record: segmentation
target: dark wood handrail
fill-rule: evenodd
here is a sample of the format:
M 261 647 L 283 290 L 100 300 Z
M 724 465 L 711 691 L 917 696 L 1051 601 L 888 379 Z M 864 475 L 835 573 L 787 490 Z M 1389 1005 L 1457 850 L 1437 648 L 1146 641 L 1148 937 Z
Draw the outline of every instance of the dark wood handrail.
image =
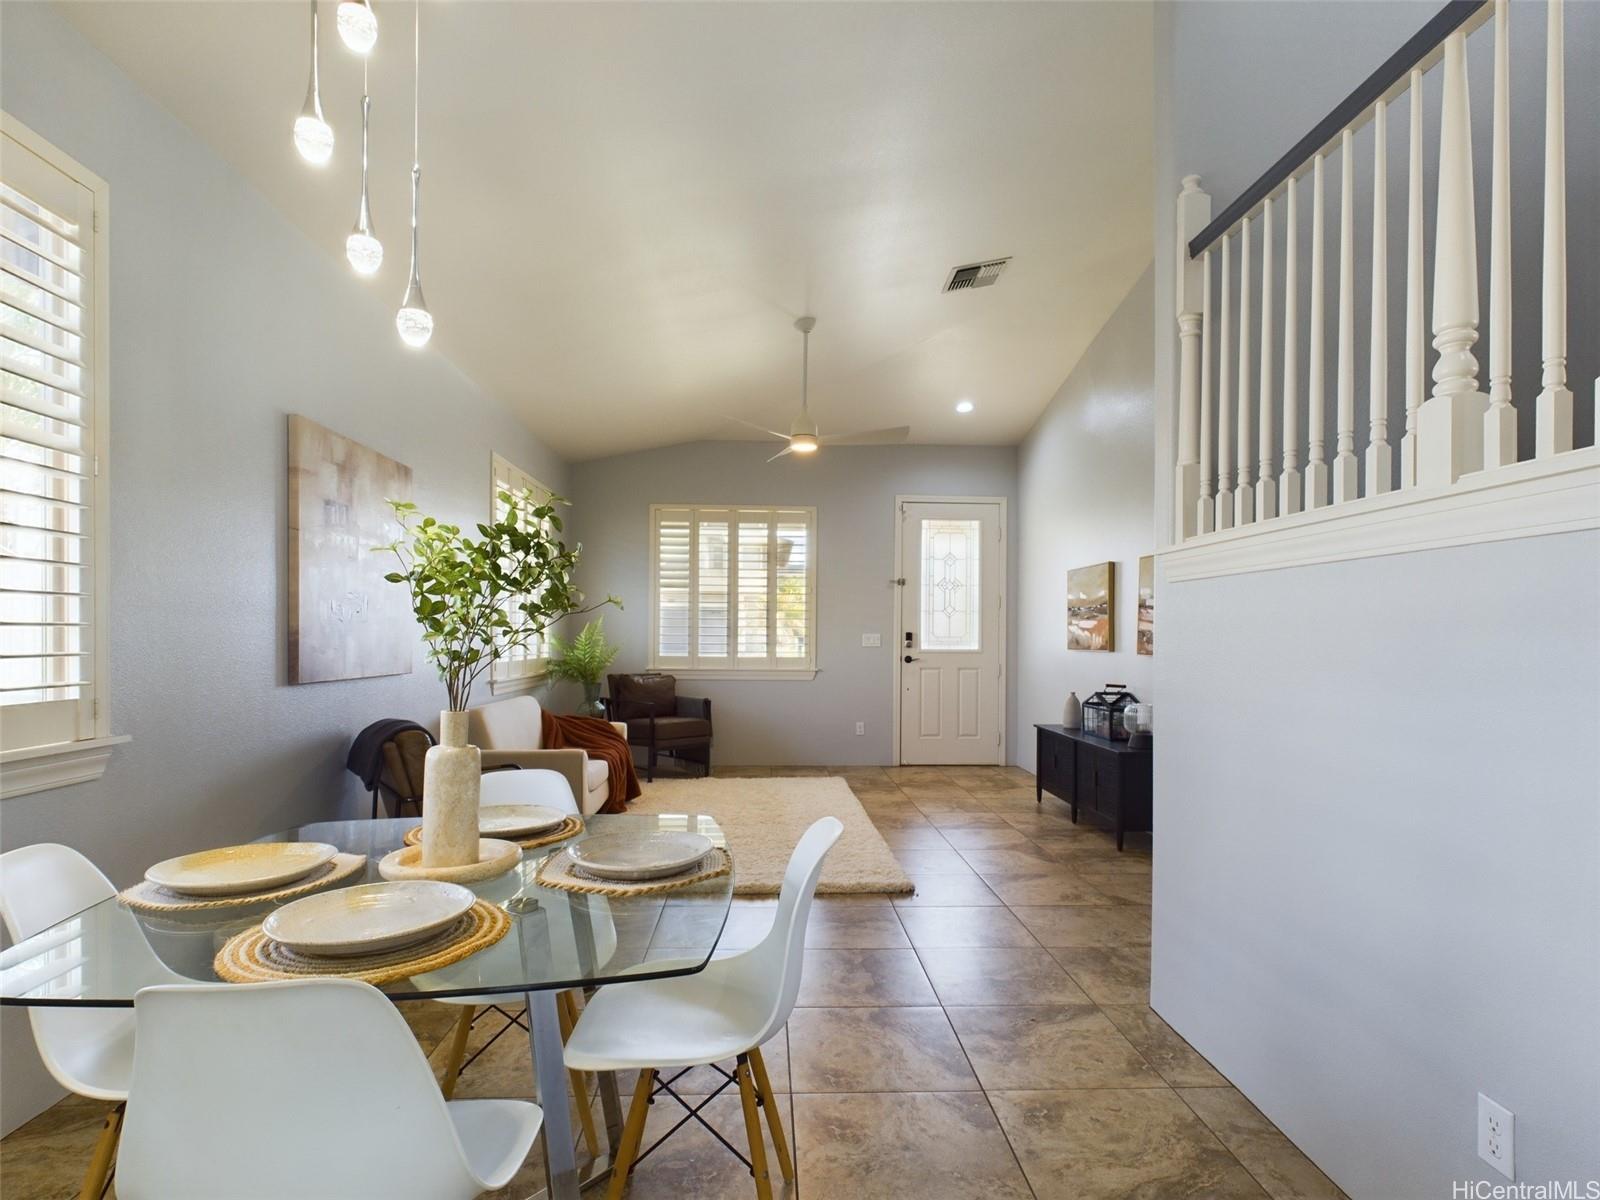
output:
M 1451 0 L 1248 188 L 1188 243 L 1189 258 L 1196 258 L 1219 239 L 1321 149 L 1327 145 L 1405 75 L 1438 48 L 1448 36 L 1489 5 L 1489 0 Z

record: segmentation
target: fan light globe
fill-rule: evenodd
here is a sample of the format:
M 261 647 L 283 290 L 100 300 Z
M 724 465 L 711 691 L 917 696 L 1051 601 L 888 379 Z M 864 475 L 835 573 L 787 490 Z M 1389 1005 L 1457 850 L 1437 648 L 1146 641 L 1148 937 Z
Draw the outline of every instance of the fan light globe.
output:
M 818 441 L 814 436 L 807 434 L 801 434 L 790 437 L 790 449 L 793 453 L 808 454 L 818 451 Z
M 306 112 L 296 119 L 293 130 L 294 144 L 301 157 L 307 162 L 316 166 L 324 165 L 331 159 L 334 143 L 334 134 L 330 125 L 318 116 Z
M 396 326 L 401 338 L 408 346 L 419 348 L 425 345 L 431 337 L 433 329 L 433 318 L 426 308 L 408 307 L 400 308 L 396 316 Z
M 380 268 L 383 258 L 383 246 L 379 240 L 369 234 L 357 231 L 352 233 L 347 237 L 346 248 L 347 259 L 358 274 L 365 276 L 371 276 Z
M 375 15 L 366 0 L 342 0 L 336 11 L 336 23 L 339 34 L 346 47 L 354 53 L 365 55 L 370 53 L 378 37 L 378 27 Z

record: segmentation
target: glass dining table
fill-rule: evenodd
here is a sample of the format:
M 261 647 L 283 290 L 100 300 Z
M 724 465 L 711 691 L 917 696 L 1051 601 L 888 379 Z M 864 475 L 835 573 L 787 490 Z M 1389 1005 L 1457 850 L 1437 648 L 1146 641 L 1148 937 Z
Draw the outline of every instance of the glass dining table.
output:
M 712 957 L 731 907 L 732 873 L 662 894 L 633 898 L 602 897 L 545 887 L 534 882 L 537 865 L 556 845 L 528 851 L 507 875 L 469 886 L 478 895 L 511 915 L 511 929 L 500 941 L 450 966 L 379 987 L 397 1002 L 525 997 L 536 1098 L 545 1112 L 542 1133 L 548 1200 L 574 1200 L 582 1189 L 608 1178 L 612 1149 L 621 1142 L 622 1116 L 615 1075 L 602 1073 L 598 1087 L 608 1142 L 599 1156 L 578 1162 L 569 1104 L 557 996 L 564 990 L 697 973 Z M 262 921 L 276 903 L 160 915 L 131 909 L 112 896 L 0 952 L 0 1005 L 128 1008 L 141 988 L 159 983 L 217 982 L 213 959 L 229 937 Z M 366 867 L 337 886 L 381 881 L 376 865 L 419 822 L 418 818 L 315 823 L 259 839 L 264 842 L 317 841 L 367 857 Z M 723 831 L 710 817 L 694 814 L 619 814 L 590 816 L 577 840 L 604 832 L 696 831 L 725 847 Z M 665 920 L 671 927 L 672 958 L 652 960 L 650 948 L 657 926 Z

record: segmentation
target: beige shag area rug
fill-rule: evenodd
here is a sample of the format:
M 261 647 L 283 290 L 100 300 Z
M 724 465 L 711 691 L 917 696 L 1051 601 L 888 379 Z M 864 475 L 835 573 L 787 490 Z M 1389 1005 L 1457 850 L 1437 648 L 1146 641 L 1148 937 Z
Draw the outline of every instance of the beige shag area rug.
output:
M 886 893 L 910 894 L 915 888 L 843 778 L 777 778 L 671 779 L 645 784 L 643 795 L 629 807 L 634 812 L 679 812 L 709 815 L 724 829 L 734 862 L 736 896 L 778 896 L 787 862 L 802 833 L 819 818 L 831 815 L 843 821 L 844 832 L 824 861 L 818 894 Z

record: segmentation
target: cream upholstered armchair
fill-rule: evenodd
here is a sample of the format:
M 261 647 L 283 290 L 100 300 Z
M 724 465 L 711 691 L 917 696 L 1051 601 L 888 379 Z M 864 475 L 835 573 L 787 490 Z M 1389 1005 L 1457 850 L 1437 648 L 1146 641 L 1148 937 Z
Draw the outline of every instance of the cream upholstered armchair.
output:
M 504 767 L 541 768 L 558 771 L 566 778 L 585 815 L 597 812 L 609 798 L 609 777 L 606 762 L 590 757 L 581 749 L 542 749 L 541 706 L 532 696 L 522 695 L 472 708 L 469 714 L 469 741 L 482 750 L 482 765 L 485 770 Z M 628 733 L 625 724 L 613 723 L 625 739 Z

